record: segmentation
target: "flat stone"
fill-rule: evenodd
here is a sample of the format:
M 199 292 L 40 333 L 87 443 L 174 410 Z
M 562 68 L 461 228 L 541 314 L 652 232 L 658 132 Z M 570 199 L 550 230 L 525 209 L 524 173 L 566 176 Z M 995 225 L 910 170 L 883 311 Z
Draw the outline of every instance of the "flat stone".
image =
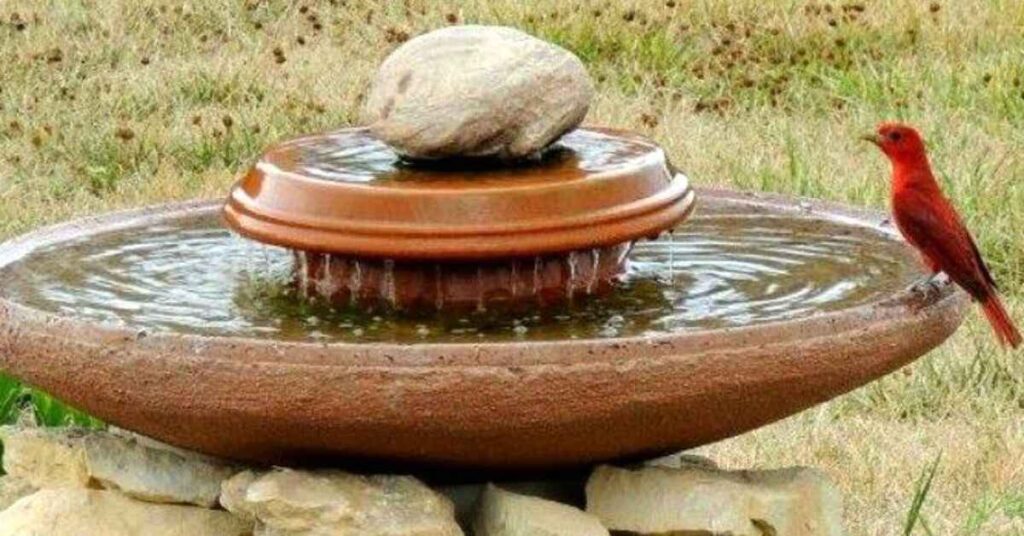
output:
M 0 476 L 0 511 L 5 510 L 21 498 L 32 494 L 37 491 L 37 488 L 23 479 L 9 475 Z
M 44 489 L 20 500 L 0 514 L 0 536 L 245 536 L 251 534 L 253 526 L 223 511 L 187 506 L 148 503 L 136 500 L 114 491 L 77 488 Z
M 237 470 L 229 465 L 178 450 L 168 450 L 146 446 L 105 433 L 94 433 L 86 436 L 83 441 L 87 465 L 91 478 L 106 488 L 119 490 L 130 496 L 151 502 L 192 504 L 205 507 L 217 506 L 222 482 L 232 476 Z
M 582 508 L 585 503 L 584 494 L 585 476 L 564 475 L 556 478 L 541 480 L 521 480 L 517 481 L 507 480 L 496 484 L 502 491 L 533 497 L 568 505 L 578 509 Z M 464 483 L 434 488 L 453 502 L 455 508 L 456 518 L 461 526 L 466 527 L 472 526 L 477 516 L 482 499 L 490 484 L 486 483 Z
M 508 492 L 490 484 L 483 495 L 473 528 L 475 536 L 608 536 L 609 532 L 601 524 L 597 518 L 571 506 L 540 498 Z
M 361 476 L 338 471 L 302 471 L 278 468 L 258 476 L 250 472 L 242 472 L 224 483 L 221 505 L 243 519 L 256 519 L 258 534 L 265 536 L 324 536 L 338 534 L 353 536 L 446 536 L 463 535 L 454 518 L 454 508 L 451 502 L 412 477 L 387 475 Z
M 40 488 L 69 487 L 100 487 L 119 490 L 132 497 L 151 502 L 193 504 L 198 506 L 211 507 L 217 504 L 222 482 L 237 471 L 231 466 L 197 455 L 178 450 L 171 450 L 144 445 L 130 438 L 105 432 L 60 428 L 2 427 L 0 433 L 5 447 L 4 468 L 9 474 L 17 476 Z
M 258 476 L 254 471 L 245 470 L 222 482 L 220 495 L 219 499 L 220 505 L 240 518 L 254 522 L 256 521 L 256 516 L 253 510 L 253 505 L 247 501 L 246 496 L 249 487 L 257 480 Z
M 373 81 L 363 113 L 372 132 L 403 156 L 418 159 L 436 159 L 456 157 L 493 157 L 510 160 L 534 155 L 580 124 L 586 115 L 594 92 L 592 83 L 583 63 L 569 51 L 514 29 L 505 27 L 465 25 L 445 28 L 416 37 L 395 50 L 382 64 Z
M 643 534 L 699 534 L 745 536 L 783 535 L 788 536 L 839 536 L 843 534 L 841 496 L 826 476 L 813 469 L 799 467 L 765 471 L 723 471 L 697 465 L 684 464 L 678 468 L 648 467 L 632 470 L 600 465 L 594 472 L 586 485 L 587 511 L 597 517 L 608 529 Z
M 51 429 L 15 426 L 2 426 L 0 430 L 0 440 L 4 445 L 3 466 L 6 473 L 24 480 L 38 488 L 69 487 L 86 487 L 91 480 L 86 462 L 82 439 L 87 432 L 71 428 L 57 428 Z

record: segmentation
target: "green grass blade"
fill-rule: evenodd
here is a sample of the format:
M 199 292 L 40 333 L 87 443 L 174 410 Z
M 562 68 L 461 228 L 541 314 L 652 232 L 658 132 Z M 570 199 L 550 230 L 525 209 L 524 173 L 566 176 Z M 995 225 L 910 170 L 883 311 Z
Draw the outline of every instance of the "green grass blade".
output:
M 928 535 L 932 533 L 922 515 L 921 511 L 924 504 L 931 489 L 942 456 L 941 451 L 935 459 L 925 470 L 919 477 L 915 486 L 915 492 L 907 516 L 904 526 L 903 536 L 909 536 L 913 533 L 914 529 L 919 523 Z

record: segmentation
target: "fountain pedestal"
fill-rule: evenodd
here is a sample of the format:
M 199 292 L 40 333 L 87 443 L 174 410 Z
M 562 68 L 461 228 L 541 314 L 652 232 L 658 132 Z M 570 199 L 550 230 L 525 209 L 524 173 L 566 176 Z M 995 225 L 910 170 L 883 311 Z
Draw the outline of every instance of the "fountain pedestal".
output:
M 659 234 L 683 220 L 693 208 L 695 197 L 685 177 L 670 170 L 664 153 L 656 144 L 638 135 L 606 129 L 581 129 L 568 134 L 539 160 L 510 167 L 479 160 L 414 165 L 402 162 L 394 152 L 363 129 L 348 129 L 274 145 L 234 188 L 223 212 L 229 226 L 244 236 L 297 251 L 297 282 L 307 294 L 321 296 L 338 305 L 354 305 L 361 309 L 442 310 L 509 308 L 521 310 L 565 304 L 575 297 L 605 293 L 625 270 L 627 254 L 632 241 Z
M 408 311 L 473 311 L 528 312 L 532 309 L 571 303 L 577 298 L 606 294 L 612 289 L 614 280 L 622 275 L 630 248 L 628 243 L 589 249 L 584 252 L 485 262 L 453 262 L 401 261 L 359 258 L 327 253 L 296 252 L 299 287 L 306 296 L 318 296 L 333 304 L 346 305 L 362 311 L 373 311 L 391 308 Z

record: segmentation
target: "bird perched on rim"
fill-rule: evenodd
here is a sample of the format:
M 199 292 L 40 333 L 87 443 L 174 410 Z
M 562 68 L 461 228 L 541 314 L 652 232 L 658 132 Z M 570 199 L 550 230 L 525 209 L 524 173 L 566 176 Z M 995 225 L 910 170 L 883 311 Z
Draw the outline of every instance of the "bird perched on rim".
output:
M 981 306 L 1002 345 L 1017 348 L 1022 342 L 1022 336 L 1000 301 L 996 284 L 974 240 L 951 203 L 942 192 L 932 172 L 922 138 L 916 130 L 909 126 L 897 123 L 882 123 L 873 134 L 862 137 L 878 146 L 892 163 L 891 204 L 894 222 L 907 241 L 919 251 L 925 264 L 935 277 L 941 271 L 971 295 Z

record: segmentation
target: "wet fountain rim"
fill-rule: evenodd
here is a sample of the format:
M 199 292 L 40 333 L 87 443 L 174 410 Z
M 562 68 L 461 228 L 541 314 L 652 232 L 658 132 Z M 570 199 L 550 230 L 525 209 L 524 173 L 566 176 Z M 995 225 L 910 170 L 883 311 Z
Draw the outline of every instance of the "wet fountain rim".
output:
M 620 361 L 629 348 L 641 349 L 641 357 L 691 346 L 696 354 L 709 351 L 836 337 L 839 332 L 854 331 L 867 332 L 871 326 L 884 331 L 891 325 L 910 321 L 932 314 L 961 316 L 968 301 L 965 295 L 949 285 L 925 297 L 905 289 L 880 300 L 840 310 L 797 319 L 764 322 L 755 325 L 649 334 L 625 337 L 531 341 L 417 343 L 365 342 L 305 342 L 159 332 L 150 334 L 133 328 L 101 324 L 37 310 L 9 300 L 0 288 L 0 324 L 9 330 L 59 332 L 67 339 L 105 344 L 113 341 L 164 352 L 184 351 L 211 359 L 241 360 L 251 363 L 287 363 L 326 366 L 449 367 L 507 366 L 513 358 L 517 366 L 580 364 L 578 356 L 585 355 L 588 362 Z M 161 204 L 87 217 L 42 228 L 0 244 L 0 269 L 15 263 L 36 248 L 169 219 L 213 214 L 222 207 L 219 199 Z M 868 229 L 894 240 L 901 240 L 893 228 L 878 225 L 887 218 L 879 212 L 824 201 L 796 199 L 778 195 L 700 188 L 696 192 L 706 200 L 749 204 Z M 251 350 L 245 357 L 237 355 L 239 347 Z
M 353 127 L 281 141 L 271 146 L 231 189 L 224 207 L 223 217 L 230 228 L 250 239 L 291 249 L 366 257 L 383 257 L 405 260 L 485 260 L 555 253 L 613 245 L 659 233 L 686 218 L 694 208 L 695 195 L 686 176 L 673 170 L 662 147 L 640 133 L 588 125 L 568 133 L 561 142 L 575 158 L 570 161 L 557 160 L 520 168 L 490 168 L 488 173 L 503 173 L 499 178 L 413 166 L 402 167 L 413 178 L 392 183 L 375 181 L 397 171 L 396 163 L 388 173 L 375 171 L 373 183 L 326 179 L 304 166 L 306 153 L 328 148 L 367 147 L 395 160 L 398 156 L 371 135 L 366 127 Z M 621 151 L 614 160 L 592 168 L 581 165 L 594 143 L 609 145 Z M 349 163 L 327 169 L 341 177 L 358 176 L 360 170 Z

